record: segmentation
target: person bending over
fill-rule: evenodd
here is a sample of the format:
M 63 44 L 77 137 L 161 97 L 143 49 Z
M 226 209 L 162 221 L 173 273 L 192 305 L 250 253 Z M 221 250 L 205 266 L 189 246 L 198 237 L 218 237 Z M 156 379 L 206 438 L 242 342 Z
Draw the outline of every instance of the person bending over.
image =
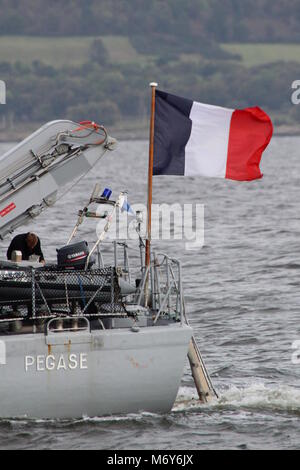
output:
M 7 259 L 10 260 L 12 259 L 12 253 L 15 251 L 22 251 L 22 260 L 28 261 L 31 256 L 34 255 L 39 256 L 39 262 L 45 263 L 44 255 L 41 248 L 41 244 L 40 240 L 36 234 L 32 233 L 28 233 L 22 234 L 16 236 L 12 241 L 8 249 L 7 254 Z

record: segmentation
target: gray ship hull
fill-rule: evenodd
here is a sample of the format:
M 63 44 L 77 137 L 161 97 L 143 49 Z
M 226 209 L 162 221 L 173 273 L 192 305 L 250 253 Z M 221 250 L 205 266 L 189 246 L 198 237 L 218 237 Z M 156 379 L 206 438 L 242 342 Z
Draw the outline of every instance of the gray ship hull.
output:
M 140 328 L 135 332 L 129 328 L 104 330 L 69 332 L 41 334 L 14 335 L 0 338 L 0 417 L 61 418 L 78 418 L 84 416 L 90 417 L 124 413 L 148 412 L 165 413 L 171 410 L 178 392 L 192 332 L 190 326 L 178 324 Z

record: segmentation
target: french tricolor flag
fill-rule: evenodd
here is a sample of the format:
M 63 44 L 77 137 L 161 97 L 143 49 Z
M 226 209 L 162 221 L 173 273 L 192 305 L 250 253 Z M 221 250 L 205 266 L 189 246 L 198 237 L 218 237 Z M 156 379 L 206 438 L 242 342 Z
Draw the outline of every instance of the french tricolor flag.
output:
M 262 155 L 273 135 L 273 126 L 270 117 L 259 107 L 235 110 L 195 102 L 156 89 L 155 129 L 154 140 L 154 175 L 173 175 L 218 177 L 241 181 L 249 181 L 261 178 L 262 174 L 259 167 Z

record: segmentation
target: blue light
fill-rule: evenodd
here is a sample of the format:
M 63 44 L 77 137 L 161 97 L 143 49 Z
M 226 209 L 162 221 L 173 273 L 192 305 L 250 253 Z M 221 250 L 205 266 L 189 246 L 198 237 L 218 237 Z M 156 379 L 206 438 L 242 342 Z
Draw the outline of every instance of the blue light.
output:
M 112 190 L 108 189 L 110 188 L 105 188 L 101 197 L 104 199 L 109 200 L 112 194 Z

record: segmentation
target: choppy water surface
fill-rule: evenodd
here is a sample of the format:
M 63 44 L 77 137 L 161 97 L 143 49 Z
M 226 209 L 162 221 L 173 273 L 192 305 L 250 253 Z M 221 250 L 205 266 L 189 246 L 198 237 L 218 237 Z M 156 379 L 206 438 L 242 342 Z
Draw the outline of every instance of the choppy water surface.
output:
M 185 251 L 183 241 L 165 241 L 158 244 L 159 248 L 181 259 L 184 267 L 184 282 L 189 315 L 204 357 L 221 398 L 205 408 L 198 405 L 188 367 L 186 368 L 178 398 L 172 413 L 164 416 L 147 414 L 63 421 L 0 420 L 0 448 L 95 449 L 240 449 L 269 448 L 294 449 L 300 446 L 300 365 L 293 365 L 291 359 L 293 342 L 300 339 L 299 311 L 300 307 L 300 219 L 299 212 L 300 190 L 300 138 L 275 138 L 263 159 L 264 179 L 250 184 L 203 178 L 185 178 L 154 179 L 154 202 L 205 203 L 205 247 L 197 252 Z M 129 189 L 131 203 L 144 202 L 146 188 L 147 142 L 122 142 L 117 152 L 107 155 L 95 171 L 79 184 L 75 191 L 42 216 L 30 229 L 39 232 L 48 259 L 55 257 L 55 248 L 64 245 L 72 227 L 77 211 L 89 197 L 90 190 L 96 180 L 116 190 Z M 2 153 L 11 145 L 0 145 Z

